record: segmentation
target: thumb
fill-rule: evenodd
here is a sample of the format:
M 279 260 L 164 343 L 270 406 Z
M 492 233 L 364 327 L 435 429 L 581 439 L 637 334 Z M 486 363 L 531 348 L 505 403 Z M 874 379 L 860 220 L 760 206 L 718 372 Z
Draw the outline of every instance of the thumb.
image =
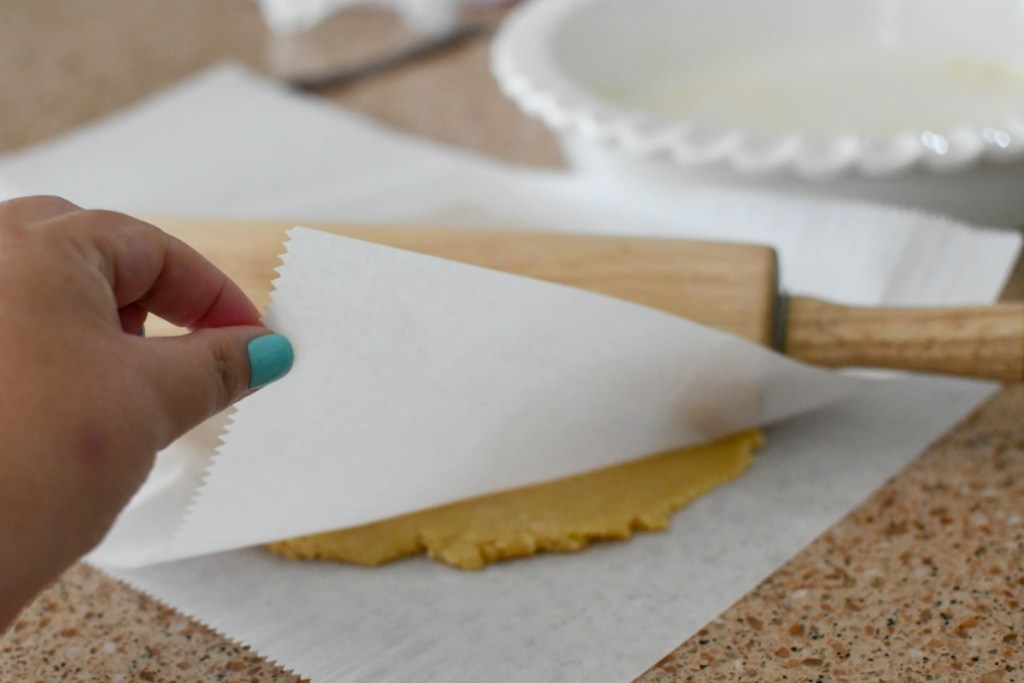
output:
M 154 385 L 169 434 L 167 440 L 173 440 L 209 417 L 226 408 L 250 392 L 283 377 L 292 367 L 293 351 L 290 343 L 284 336 L 272 333 L 264 327 L 222 327 L 201 329 L 182 336 L 143 340 L 151 347 L 149 377 Z

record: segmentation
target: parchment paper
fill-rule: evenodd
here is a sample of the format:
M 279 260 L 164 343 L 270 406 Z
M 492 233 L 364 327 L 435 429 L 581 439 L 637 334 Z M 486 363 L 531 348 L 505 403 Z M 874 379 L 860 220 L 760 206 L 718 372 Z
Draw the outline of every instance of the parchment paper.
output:
M 847 396 L 865 383 L 793 361 L 754 344 L 659 311 L 601 295 L 302 228 L 292 229 L 267 318 L 271 327 L 289 335 L 298 356 L 292 374 L 239 404 L 217 453 L 185 454 L 174 444 L 163 457 L 194 459 L 190 471 L 209 465 L 194 498 L 187 493 L 200 482 L 194 475 L 146 486 L 92 559 L 97 563 L 133 565 L 197 555 L 365 523 L 482 494 L 579 473 L 677 447 L 702 442 L 813 409 Z M 163 533 L 133 517 L 138 507 L 146 519 L 177 520 Z

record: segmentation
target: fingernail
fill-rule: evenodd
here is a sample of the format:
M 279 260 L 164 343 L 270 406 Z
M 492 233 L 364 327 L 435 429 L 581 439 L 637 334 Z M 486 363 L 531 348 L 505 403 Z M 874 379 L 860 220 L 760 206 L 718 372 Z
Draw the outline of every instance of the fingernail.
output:
M 263 386 L 281 378 L 288 373 L 292 366 L 294 357 L 291 344 L 284 336 L 277 334 L 269 334 L 254 338 L 248 342 L 247 349 L 250 365 L 250 377 L 249 388 L 254 389 Z

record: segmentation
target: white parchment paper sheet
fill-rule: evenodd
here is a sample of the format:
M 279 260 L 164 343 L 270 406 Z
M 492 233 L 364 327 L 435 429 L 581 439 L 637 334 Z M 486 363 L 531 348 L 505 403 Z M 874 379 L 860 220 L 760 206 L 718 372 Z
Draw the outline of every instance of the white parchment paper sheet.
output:
M 200 453 L 196 465 L 210 465 L 195 500 L 180 507 L 186 496 L 176 489 L 171 497 L 161 476 L 154 492 L 147 485 L 91 559 L 99 563 L 132 565 L 191 556 L 371 522 L 465 498 L 578 473 L 771 423 L 845 397 L 867 383 L 795 362 L 762 347 L 659 311 L 606 296 L 302 228 L 293 228 L 267 316 L 272 328 L 287 333 L 296 350 L 296 365 L 284 381 L 239 403 L 215 457 Z M 141 504 L 143 515 L 182 520 L 165 537 L 132 516 Z M 195 476 L 182 476 L 186 488 L 196 486 Z M 178 455 L 174 444 L 163 457 Z
M 250 549 L 118 573 L 122 578 L 316 680 L 623 681 L 639 673 L 725 608 L 919 452 L 994 389 L 986 384 L 920 377 L 876 385 L 866 395 L 769 429 L 769 443 L 747 476 L 677 514 L 672 531 L 591 549 L 585 555 L 537 557 L 469 575 L 417 560 L 375 570 L 287 563 Z M 757 241 L 779 248 L 785 286 L 792 291 L 862 303 L 934 304 L 990 301 L 999 292 L 1020 247 L 1017 234 L 979 230 L 933 216 L 877 207 L 815 202 L 696 187 L 641 191 L 597 186 L 562 173 L 513 168 L 403 136 L 315 101 L 303 99 L 230 65 L 212 70 L 129 111 L 45 145 L 0 158 L 0 180 L 24 192 L 61 194 L 84 204 L 134 212 L 314 220 L 529 227 Z M 200 475 L 202 469 L 164 458 L 155 474 L 169 483 Z M 196 442 L 215 440 L 216 427 Z

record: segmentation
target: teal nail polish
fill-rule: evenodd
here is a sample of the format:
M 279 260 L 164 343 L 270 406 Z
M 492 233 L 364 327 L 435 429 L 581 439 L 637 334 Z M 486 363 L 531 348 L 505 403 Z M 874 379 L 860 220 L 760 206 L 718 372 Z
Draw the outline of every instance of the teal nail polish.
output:
M 292 366 L 294 357 L 291 344 L 284 336 L 277 334 L 270 334 L 254 338 L 248 342 L 247 349 L 250 365 L 250 376 L 249 389 L 260 387 L 279 379 L 288 373 Z

